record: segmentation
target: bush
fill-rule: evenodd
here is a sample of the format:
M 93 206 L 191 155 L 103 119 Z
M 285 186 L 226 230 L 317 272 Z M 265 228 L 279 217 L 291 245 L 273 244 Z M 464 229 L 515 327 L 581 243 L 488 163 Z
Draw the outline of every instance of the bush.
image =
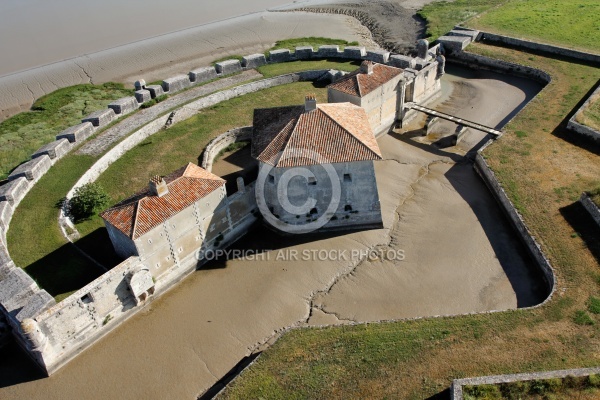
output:
M 95 183 L 88 183 L 76 189 L 73 196 L 68 203 L 68 213 L 74 221 L 79 221 L 87 219 L 109 205 L 110 199 L 103 188 L 99 185 Z

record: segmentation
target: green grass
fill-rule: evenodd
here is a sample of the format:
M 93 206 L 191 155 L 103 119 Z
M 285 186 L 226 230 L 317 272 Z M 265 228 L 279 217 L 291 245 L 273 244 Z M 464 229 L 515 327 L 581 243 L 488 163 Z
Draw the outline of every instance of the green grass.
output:
M 600 96 L 595 96 L 590 103 L 576 118 L 578 122 L 598 131 L 600 131 Z
M 239 61 L 241 62 L 243 58 L 243 56 L 239 55 L 229 55 L 215 60 L 211 62 L 211 65 L 214 66 L 218 63 L 221 62 L 234 59 Z
M 588 377 L 575 377 L 569 376 L 563 379 L 559 378 L 512 382 L 506 383 L 467 386 L 463 387 L 464 400 L 501 400 L 524 399 L 536 400 L 567 399 L 582 399 L 580 400 L 596 399 L 600 394 L 598 382 L 598 375 L 591 375 Z
M 296 72 L 312 70 L 329 69 L 335 69 L 350 72 L 355 70 L 360 66 L 360 62 L 352 61 L 346 61 L 342 62 L 329 60 L 319 60 L 315 61 L 297 61 L 282 63 L 271 64 L 260 67 L 256 69 L 266 78 L 277 76 L 288 73 L 291 71 Z
M 226 153 L 233 152 L 237 151 L 249 145 L 251 143 L 247 141 L 243 141 L 241 142 L 236 142 L 231 144 L 224 148 L 215 156 L 214 161 L 215 162 L 222 158 Z
M 530 39 L 572 48 L 588 50 L 596 53 L 600 52 L 600 27 L 598 23 L 598 17 L 600 13 L 600 3 L 596 0 L 509 0 L 505 4 L 469 21 L 467 25 L 479 29 L 522 38 Z
M 288 49 L 293 52 L 296 47 L 307 46 L 312 46 L 316 51 L 318 47 L 324 45 L 339 45 L 341 50 L 348 46 L 357 46 L 360 44 L 355 41 L 349 42 L 345 40 L 340 39 L 336 39 L 321 37 L 306 37 L 304 38 L 296 38 L 277 41 L 273 47 L 269 51 L 281 49 Z M 264 54 L 268 55 L 268 51 Z
M 456 0 L 454 1 L 437 1 L 424 6 L 417 14 L 426 20 L 427 24 L 426 36 L 435 39 L 447 33 L 456 25 L 472 17 L 508 1 L 506 0 Z
M 600 208 L 600 186 L 597 187 L 597 188 L 593 190 L 588 192 L 589 195 L 592 201 Z
M 124 89 L 122 84 L 106 83 L 101 85 L 94 85 L 86 84 L 60 89 L 36 100 L 31 111 L 20 113 L 0 123 L 0 180 L 6 178 L 12 169 L 30 158 L 32 153 L 43 145 L 53 141 L 58 133 L 70 126 L 80 123 L 82 118 L 92 112 L 105 108 L 113 100 L 132 95 L 134 91 Z

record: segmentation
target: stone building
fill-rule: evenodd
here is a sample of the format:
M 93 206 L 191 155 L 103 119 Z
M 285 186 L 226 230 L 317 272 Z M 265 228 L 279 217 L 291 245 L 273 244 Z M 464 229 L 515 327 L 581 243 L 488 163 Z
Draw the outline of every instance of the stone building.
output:
M 191 163 L 166 177 L 153 177 L 146 189 L 105 211 L 101 214 L 116 252 L 121 257 L 138 256 L 141 262 L 151 270 L 152 276 L 158 277 L 172 268 L 181 265 L 190 258 L 205 244 L 214 242 L 224 230 L 221 225 L 229 227 L 226 211 L 218 220 L 215 216 L 226 203 L 225 180 Z
M 404 77 L 402 69 L 367 61 L 363 61 L 359 69 L 341 78 L 328 86 L 328 103 L 335 103 L 349 102 L 365 109 L 372 130 L 376 133 L 391 126 L 400 116 L 402 108 L 402 86 L 404 82 Z
M 317 104 L 314 96 L 307 96 L 305 105 L 254 110 L 254 130 L 252 138 L 252 156 L 259 161 L 259 180 L 257 184 L 257 198 L 262 195 L 259 191 L 260 176 L 264 177 L 264 203 L 274 218 L 266 221 L 276 228 L 288 233 L 291 227 L 305 225 L 322 218 L 327 222 L 319 230 L 332 230 L 354 228 L 382 228 L 382 220 L 373 161 L 383 159 L 364 109 L 351 103 Z M 306 207 L 307 202 L 313 202 L 307 210 L 294 211 Z

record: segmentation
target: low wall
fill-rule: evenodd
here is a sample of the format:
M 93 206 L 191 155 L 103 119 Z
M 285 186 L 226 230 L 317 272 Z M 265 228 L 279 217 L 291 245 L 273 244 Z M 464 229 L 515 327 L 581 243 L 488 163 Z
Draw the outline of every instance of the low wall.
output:
M 248 141 L 251 139 L 253 128 L 252 126 L 247 126 L 245 127 L 235 128 L 226 132 L 211 140 L 204 150 L 201 165 L 201 167 L 210 172 L 211 172 L 214 159 L 221 151 L 231 144 L 242 141 Z
M 591 368 L 564 370 L 539 372 L 515 374 L 501 375 L 480 377 L 460 379 L 454 380 L 451 387 L 451 400 L 464 400 L 463 387 L 466 386 L 487 385 L 494 384 L 518 382 L 524 381 L 552 379 L 556 378 L 561 379 L 569 376 L 576 377 L 583 377 L 600 373 L 600 368 Z
M 556 285 L 554 272 L 549 261 L 542 251 L 540 246 L 525 224 L 522 217 L 518 212 L 504 190 L 493 172 L 482 155 L 480 150 L 476 157 L 474 166 L 476 171 L 481 177 L 499 204 L 504 213 L 508 218 L 513 226 L 516 230 L 532 258 L 540 269 L 546 282 L 547 288 L 550 294 L 544 303 L 550 300 L 555 290 Z
M 600 227 L 600 210 L 598 206 L 593 202 L 587 193 L 583 193 L 580 198 L 580 200 L 579 200 L 582 205 L 590 215 L 597 225 Z
M 586 52 L 569 49 L 557 46 L 534 42 L 526 40 L 485 32 L 480 33 L 479 40 L 487 44 L 493 44 L 538 52 L 556 56 L 572 58 L 577 60 L 589 62 L 596 64 L 600 64 L 600 55 Z
M 577 123 L 577 118 L 583 113 L 585 109 L 589 107 L 593 101 L 600 101 L 600 84 L 593 93 L 588 97 L 584 103 L 575 113 L 569 120 L 567 125 L 567 129 L 571 130 L 579 134 L 589 138 L 599 143 L 600 143 L 600 131 L 591 128 L 578 122 Z

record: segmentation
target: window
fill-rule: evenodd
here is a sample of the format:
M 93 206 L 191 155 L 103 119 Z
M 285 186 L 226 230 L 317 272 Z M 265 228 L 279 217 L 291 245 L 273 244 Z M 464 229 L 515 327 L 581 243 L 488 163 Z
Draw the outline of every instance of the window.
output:
M 317 208 L 312 208 L 310 211 L 310 213 L 311 215 L 318 214 L 318 212 Z
M 344 208 L 344 211 L 352 211 L 352 206 L 348 204 L 346 204 Z
M 269 173 L 268 179 L 269 183 L 274 184 L 275 180 L 274 176 L 270 174 Z
M 352 182 L 352 178 L 351 174 L 347 173 L 343 175 L 343 181 L 346 182 Z
M 148 243 L 151 244 L 152 244 L 152 239 L 148 239 Z
M 91 296 L 89 293 L 81 297 L 81 301 L 85 304 L 91 303 L 93 301 Z
M 308 180 L 308 185 L 312 185 L 313 186 L 317 184 L 316 178 L 314 177 L 309 177 Z

